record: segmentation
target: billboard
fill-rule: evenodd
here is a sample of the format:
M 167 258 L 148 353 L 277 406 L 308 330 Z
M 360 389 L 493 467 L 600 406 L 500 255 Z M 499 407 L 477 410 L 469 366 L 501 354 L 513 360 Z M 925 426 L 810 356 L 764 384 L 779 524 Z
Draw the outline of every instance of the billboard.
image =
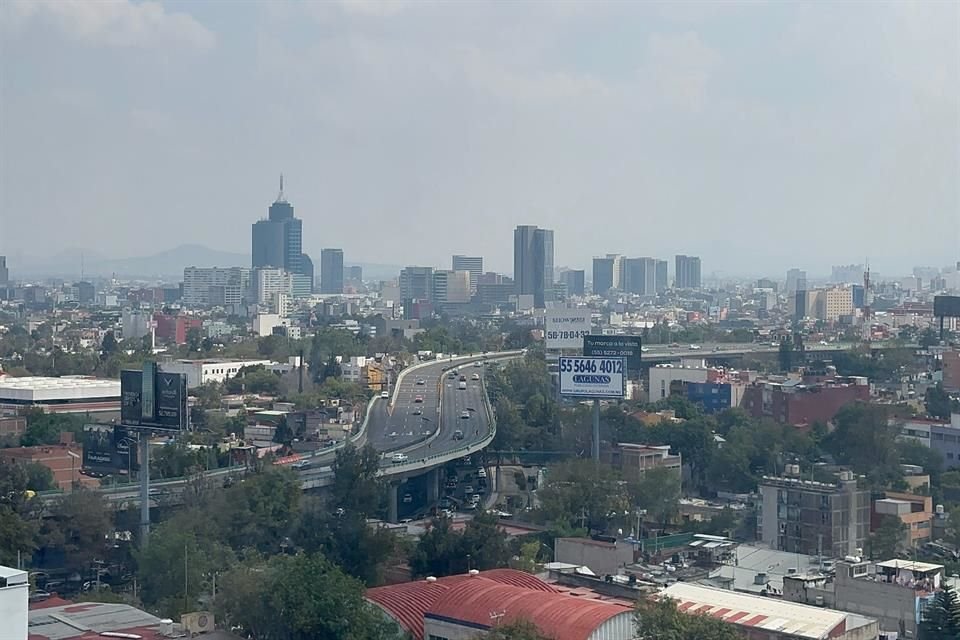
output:
M 121 370 L 121 421 L 125 426 L 172 430 L 181 430 L 186 428 L 188 416 L 187 401 L 188 397 L 186 376 L 182 374 L 158 372 L 155 363 L 149 362 L 144 364 L 144 370 Z
M 629 371 L 640 371 L 642 349 L 640 336 L 589 335 L 583 337 L 583 356 L 624 358 Z
M 934 317 L 960 317 L 960 296 L 941 296 L 934 296 Z
M 135 443 L 129 436 L 127 430 L 120 426 L 99 424 L 86 424 L 83 430 L 83 449 L 82 468 L 96 473 L 111 474 L 120 471 L 134 472 L 138 469 L 135 446 L 130 445 Z
M 547 350 L 572 349 L 580 349 L 582 345 L 584 336 L 591 334 L 591 314 L 590 310 L 570 309 L 547 309 L 545 317 L 545 346 Z
M 626 388 L 626 367 L 624 358 L 615 358 L 576 356 L 576 357 L 559 357 L 559 370 L 560 394 L 566 396 L 574 396 L 596 398 L 624 398 Z

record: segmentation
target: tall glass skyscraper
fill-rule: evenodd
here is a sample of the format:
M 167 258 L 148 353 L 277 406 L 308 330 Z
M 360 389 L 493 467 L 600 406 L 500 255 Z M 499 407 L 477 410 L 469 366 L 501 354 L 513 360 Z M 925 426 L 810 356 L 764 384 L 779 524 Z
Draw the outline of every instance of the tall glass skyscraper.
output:
M 533 295 L 535 308 L 544 308 L 547 301 L 553 301 L 554 275 L 554 246 L 553 231 L 530 225 L 520 225 L 515 228 L 514 237 L 514 278 L 517 295 Z
M 320 293 L 327 294 L 336 294 L 343 293 L 344 281 L 343 250 L 336 248 L 324 248 L 321 253 L 321 278 Z
M 298 293 L 306 295 L 312 292 L 314 275 L 312 261 L 302 250 L 302 221 L 294 216 L 294 207 L 284 198 L 283 187 L 283 176 L 280 180 L 280 191 L 276 201 L 269 207 L 267 219 L 260 220 L 252 225 L 252 265 L 253 269 L 269 267 L 281 268 L 290 273 L 299 275 Z

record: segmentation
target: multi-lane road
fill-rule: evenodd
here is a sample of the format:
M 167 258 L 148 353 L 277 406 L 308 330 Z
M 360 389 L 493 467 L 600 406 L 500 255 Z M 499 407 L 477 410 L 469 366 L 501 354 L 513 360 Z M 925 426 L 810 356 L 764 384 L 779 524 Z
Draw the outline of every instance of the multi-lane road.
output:
M 417 367 L 402 377 L 391 395 L 389 406 L 382 400 L 377 401 L 367 426 L 366 441 L 384 454 L 384 470 L 399 470 L 408 465 L 398 465 L 392 461 L 392 453 L 403 453 L 411 463 L 464 448 L 486 439 L 492 427 L 488 419 L 483 377 L 486 371 L 482 360 L 471 362 L 442 360 Z M 465 389 L 460 389 L 460 377 L 464 377 Z

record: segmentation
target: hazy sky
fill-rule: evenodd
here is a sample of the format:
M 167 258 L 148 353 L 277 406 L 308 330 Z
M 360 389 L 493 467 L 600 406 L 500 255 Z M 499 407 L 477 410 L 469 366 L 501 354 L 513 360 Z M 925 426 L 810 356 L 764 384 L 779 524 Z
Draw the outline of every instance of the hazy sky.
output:
M 451 253 L 481 254 L 491 269 L 512 271 L 512 228 L 522 222 L 556 229 L 556 265 L 588 266 L 591 255 L 609 252 L 666 257 L 682 252 L 702 255 L 705 273 L 779 273 L 791 265 L 828 273 L 830 265 L 870 260 L 882 273 L 960 260 L 960 10 L 956 2 L 892 3 L 850 2 L 564 3 L 379 1 L 293 3 L 4 0 L 0 5 L 0 251 L 39 254 L 80 246 L 118 257 L 147 254 L 191 241 L 224 250 L 250 252 L 250 224 L 265 214 L 284 172 L 287 196 L 304 222 L 304 246 L 319 266 L 320 247 L 341 246 L 348 261 L 448 265 Z

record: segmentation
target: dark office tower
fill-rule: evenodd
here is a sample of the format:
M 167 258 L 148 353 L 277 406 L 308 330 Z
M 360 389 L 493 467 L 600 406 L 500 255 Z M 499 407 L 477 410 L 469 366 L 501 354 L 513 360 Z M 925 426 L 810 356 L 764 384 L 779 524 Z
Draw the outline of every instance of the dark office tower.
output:
M 9 280 L 9 272 L 6 263 L 6 256 L 0 256 L 0 285 L 4 285 L 8 284 Z
M 535 308 L 545 308 L 545 302 L 553 301 L 553 281 L 554 259 L 553 231 L 530 225 L 521 225 L 516 227 L 514 234 L 514 279 L 516 286 L 516 293 L 522 295 L 533 295 Z
M 597 295 L 605 295 L 610 289 L 614 287 L 614 278 L 616 257 L 593 258 L 592 287 L 593 293 Z
M 343 253 L 342 249 L 332 248 L 324 248 L 321 254 L 321 287 L 320 292 L 324 294 L 338 294 L 343 293 L 344 279 Z
M 668 287 L 668 263 L 664 260 L 656 260 L 655 286 L 657 294 L 663 293 Z
M 458 255 L 452 255 L 452 271 L 468 271 L 470 274 L 470 289 L 471 293 L 476 293 L 479 277 L 483 272 L 483 257 L 477 257 Z
M 626 292 L 641 295 L 655 295 L 657 291 L 656 287 L 657 267 L 658 261 L 652 258 L 642 257 L 640 258 L 627 258 L 623 259 L 624 282 L 621 288 Z
M 428 301 L 432 299 L 433 289 L 433 267 L 428 267 L 408 266 L 400 272 L 399 282 L 400 294 L 401 298 L 405 300 L 415 300 Z
M 252 227 L 252 268 L 272 267 L 281 268 L 292 274 L 300 274 L 303 284 L 300 288 L 312 290 L 314 277 L 312 261 L 302 253 L 302 221 L 294 216 L 294 207 L 284 198 L 283 187 L 283 179 L 281 175 L 279 193 L 276 201 L 269 207 L 268 218 L 254 223 Z
M 676 255 L 675 260 L 675 288 L 682 289 L 699 289 L 701 286 L 701 262 L 699 257 L 682 255 Z
M 96 290 L 94 285 L 86 280 L 73 284 L 76 291 L 76 301 L 82 304 L 89 304 L 93 303 L 96 297 Z
M 361 283 L 363 279 L 363 275 L 362 266 L 355 265 L 348 268 L 348 279 L 352 282 L 357 283 Z
M 569 270 L 563 273 L 562 281 L 566 286 L 568 296 L 585 296 L 585 274 L 584 270 Z

